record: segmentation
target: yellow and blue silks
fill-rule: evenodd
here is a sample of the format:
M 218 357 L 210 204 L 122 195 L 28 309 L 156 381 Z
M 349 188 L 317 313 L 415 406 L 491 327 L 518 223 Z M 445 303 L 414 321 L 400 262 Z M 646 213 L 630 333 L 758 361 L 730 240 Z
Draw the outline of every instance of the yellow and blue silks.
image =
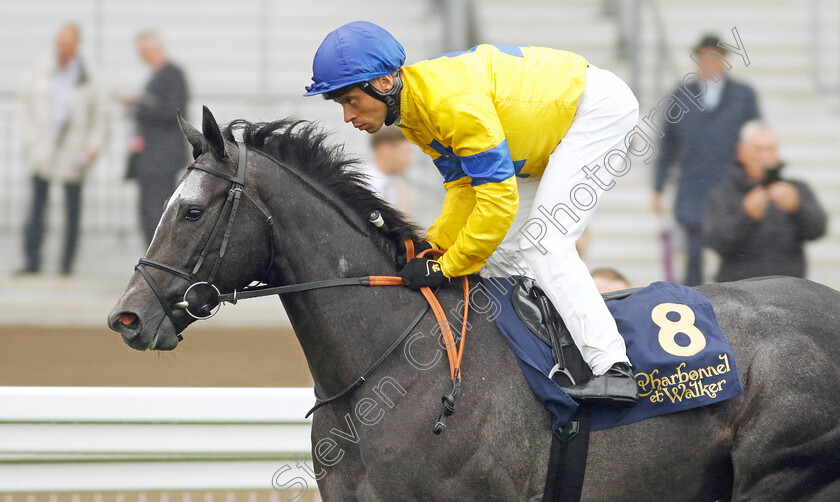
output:
M 510 229 L 518 210 L 518 193 L 514 177 L 540 176 L 545 169 L 549 156 L 560 142 L 573 121 L 578 100 L 584 89 L 587 63 L 583 57 L 569 52 L 533 47 L 479 45 L 467 52 L 447 54 L 402 68 L 401 116 L 399 124 L 407 138 L 431 157 L 445 180 L 446 195 L 441 215 L 428 230 L 426 238 L 447 252 L 441 259 L 443 272 L 450 277 L 475 273 L 483 266 Z

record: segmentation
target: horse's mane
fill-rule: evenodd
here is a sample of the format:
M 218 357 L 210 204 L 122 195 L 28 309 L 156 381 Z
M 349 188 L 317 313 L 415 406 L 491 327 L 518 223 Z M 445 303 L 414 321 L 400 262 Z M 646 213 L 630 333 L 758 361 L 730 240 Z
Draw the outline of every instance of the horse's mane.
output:
M 243 120 L 235 120 L 224 127 L 223 134 L 230 141 L 234 141 L 234 130 L 242 130 L 242 140 L 246 146 L 253 148 L 308 177 L 331 192 L 366 221 L 371 211 L 379 210 L 387 228 L 382 234 L 392 240 L 410 238 L 417 239 L 419 228 L 407 220 L 405 215 L 391 206 L 376 195 L 368 185 L 368 177 L 357 169 L 360 161 L 347 155 L 342 145 L 328 144 L 329 135 L 312 121 L 288 119 L 271 122 L 253 123 Z

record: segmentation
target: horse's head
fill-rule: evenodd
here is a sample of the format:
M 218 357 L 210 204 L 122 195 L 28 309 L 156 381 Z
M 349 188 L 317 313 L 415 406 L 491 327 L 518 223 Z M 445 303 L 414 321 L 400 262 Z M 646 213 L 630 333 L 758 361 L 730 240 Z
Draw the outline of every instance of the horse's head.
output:
M 273 242 L 263 207 L 252 190 L 257 172 L 246 172 L 247 158 L 245 147 L 225 139 L 210 111 L 205 106 L 201 133 L 180 118 L 182 130 L 193 149 L 194 162 L 187 167 L 187 172 L 168 201 L 152 242 L 145 256 L 140 261 L 125 291 L 107 318 L 109 327 L 122 335 L 126 344 L 137 350 L 155 349 L 169 350 L 177 346 L 182 331 L 197 318 L 209 316 L 218 303 L 218 293 L 240 288 L 255 280 L 265 280 L 271 266 Z

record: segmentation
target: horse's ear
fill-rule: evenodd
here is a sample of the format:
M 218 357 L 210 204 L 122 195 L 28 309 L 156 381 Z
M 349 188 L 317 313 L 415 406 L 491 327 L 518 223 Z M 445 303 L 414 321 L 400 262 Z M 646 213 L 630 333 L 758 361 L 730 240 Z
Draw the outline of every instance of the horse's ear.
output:
M 180 110 L 178 110 L 177 115 L 178 122 L 181 129 L 186 138 L 192 147 L 193 151 L 193 158 L 196 159 L 201 154 L 203 147 L 203 138 L 201 132 L 195 128 L 185 120 Z
M 219 127 L 214 117 L 210 111 L 206 106 L 203 106 L 203 113 L 202 128 L 203 134 L 214 156 L 221 160 L 227 158 L 225 147 L 225 143 Z

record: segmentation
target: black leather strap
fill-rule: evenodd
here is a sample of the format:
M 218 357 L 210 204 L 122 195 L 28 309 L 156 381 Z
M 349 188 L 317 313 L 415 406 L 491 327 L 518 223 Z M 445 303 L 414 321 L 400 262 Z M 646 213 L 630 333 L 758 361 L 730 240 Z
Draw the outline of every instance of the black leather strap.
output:
M 363 384 L 373 371 L 386 360 L 389 355 L 402 343 L 427 312 L 430 307 L 430 303 L 425 303 L 423 308 L 408 326 L 383 354 L 353 383 L 338 393 L 328 398 L 321 400 L 316 397 L 316 405 L 305 414 L 306 419 L 315 411 L 322 406 L 326 405 L 350 395 Z
M 235 184 L 229 191 L 227 197 L 209 237 L 196 263 L 193 268 L 192 273 L 193 275 L 197 274 L 204 263 L 212 244 L 215 240 L 222 225 L 224 215 L 227 210 L 234 202 L 234 198 L 238 188 Z M 220 260 L 217 260 L 213 272 L 215 273 Z M 209 278 L 207 282 L 212 282 L 212 278 Z M 227 220 L 230 222 L 230 218 Z
M 194 162 L 187 165 L 186 170 L 195 169 L 203 171 L 218 177 L 232 182 L 233 183 L 238 183 L 237 178 L 231 175 L 204 164 Z
M 163 263 L 145 258 L 140 258 L 138 264 L 138 265 L 144 265 L 149 266 L 160 269 L 178 276 L 182 278 L 191 283 L 193 282 L 193 276 L 187 272 Z
M 606 293 L 602 293 L 602 297 L 605 301 L 621 299 L 625 298 L 644 288 L 642 287 L 628 289 L 615 291 Z
M 591 408 L 587 405 L 581 405 L 569 421 L 563 428 L 552 435 L 552 443 L 544 494 L 542 502 L 579 502 L 581 497 L 588 453 Z
M 234 303 L 239 300 L 273 295 L 327 288 L 332 287 L 357 285 L 370 286 L 370 276 L 359 276 L 361 277 L 329 279 L 276 287 L 268 287 L 262 286 L 251 288 L 246 288 L 240 291 L 219 295 L 219 302 L 229 302 Z
M 138 264 L 135 268 L 144 278 L 147 282 L 170 320 L 175 326 L 175 321 L 171 307 L 164 297 L 163 293 L 156 284 L 150 275 L 142 264 Z

